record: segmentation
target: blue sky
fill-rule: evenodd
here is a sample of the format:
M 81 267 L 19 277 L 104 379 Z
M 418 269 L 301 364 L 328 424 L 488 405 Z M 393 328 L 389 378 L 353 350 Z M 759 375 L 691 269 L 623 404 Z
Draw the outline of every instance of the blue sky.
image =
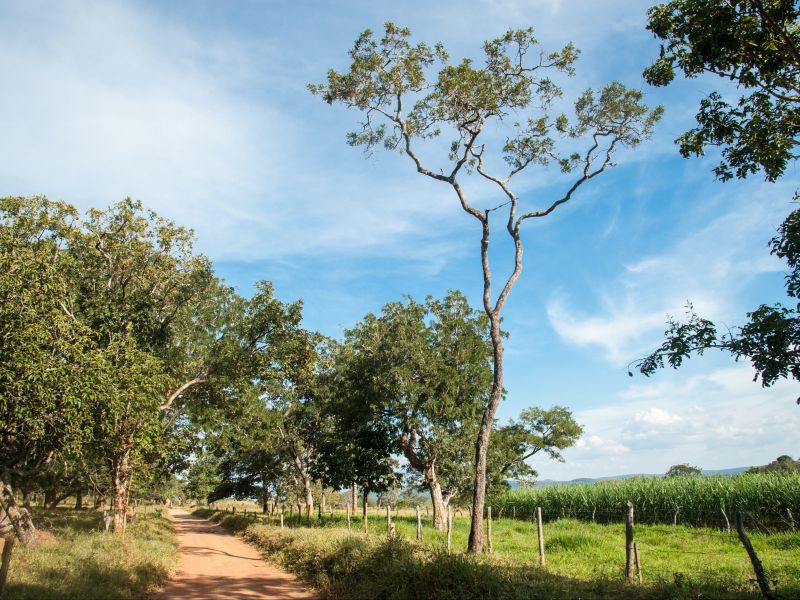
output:
M 720 84 L 713 80 L 680 81 L 665 90 L 646 87 L 640 73 L 657 54 L 658 45 L 644 28 L 646 4 L 640 1 L 547 0 L 387 2 L 150 1 L 54 2 L 0 1 L 0 132 L 0 195 L 46 194 L 86 209 L 129 196 L 197 231 L 199 248 L 214 260 L 219 274 L 245 294 L 258 279 L 270 279 L 283 299 L 304 298 L 307 326 L 334 336 L 386 302 L 410 293 L 419 299 L 459 287 L 478 307 L 481 285 L 476 222 L 461 212 L 450 188 L 416 175 L 407 157 L 382 151 L 369 158 L 344 144 L 344 134 L 358 123 L 356 114 L 323 103 L 305 90 L 306 83 L 322 81 L 328 68 L 346 69 L 346 52 L 361 29 L 379 30 L 387 19 L 410 27 L 418 40 L 443 41 L 453 59 L 478 55 L 481 42 L 511 27 L 533 26 L 545 48 L 555 49 L 572 40 L 582 51 L 576 77 L 566 83 L 567 95 L 617 79 L 645 90 L 649 104 L 663 104 L 667 112 L 651 143 L 617 157 L 619 166 L 591 182 L 568 207 L 524 230 L 525 270 L 505 310 L 507 398 L 498 414 L 505 420 L 532 404 L 570 406 L 587 431 L 578 446 L 565 452 L 566 464 L 535 461 L 542 477 L 559 479 L 636 472 L 663 472 L 672 464 L 687 461 L 710 469 L 764 463 L 785 452 L 797 456 L 796 433 L 800 420 L 796 386 L 785 382 L 765 391 L 753 381 L 750 367 L 719 354 L 695 360 L 679 371 L 628 379 L 625 365 L 659 343 L 667 314 L 680 315 L 687 299 L 703 314 L 733 327 L 757 304 L 782 299 L 782 266 L 768 255 L 766 244 L 787 211 L 798 176 L 794 165 L 777 186 L 754 179 L 723 184 L 712 180 L 714 158 L 683 160 L 671 140 L 691 126 L 698 100 Z M 565 186 L 566 179 L 555 171 L 541 171 L 519 181 L 518 192 L 525 206 L 539 207 Z M 502 202 L 491 189 L 467 184 L 477 207 L 487 208 Z M 497 274 L 508 268 L 509 248 L 499 244 L 492 254 Z M 438 148 L 433 146 L 424 155 L 435 163 Z

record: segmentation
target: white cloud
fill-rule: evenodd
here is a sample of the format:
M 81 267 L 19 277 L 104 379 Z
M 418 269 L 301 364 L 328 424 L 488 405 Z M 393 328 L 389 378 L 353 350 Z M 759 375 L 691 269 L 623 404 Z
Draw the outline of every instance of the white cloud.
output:
M 536 465 L 543 477 L 565 479 L 587 476 L 606 476 L 630 473 L 661 473 L 674 464 L 688 462 L 709 469 L 765 464 L 781 454 L 794 454 L 796 432 L 800 424 L 800 409 L 793 400 L 797 395 L 796 384 L 784 381 L 765 389 L 752 380 L 752 370 L 747 364 L 683 378 L 672 372 L 656 380 L 631 383 L 616 401 L 600 408 L 577 411 L 574 418 L 586 426 L 585 435 L 576 446 L 563 452 L 567 463 L 559 464 L 542 460 Z
M 318 122 L 302 117 L 297 102 L 312 102 L 296 72 L 288 81 L 286 59 L 264 41 L 221 34 L 209 36 L 144 5 L 121 1 L 48 3 L 20 1 L 4 5 L 0 17 L 0 74 L 6 91 L 0 98 L 0 125 L 4 138 L 0 148 L 0 194 L 44 194 L 85 207 L 104 206 L 128 196 L 140 199 L 149 207 L 196 230 L 202 249 L 217 259 L 250 260 L 355 251 L 402 254 L 458 225 L 438 218 L 459 213 L 451 190 L 415 178 L 409 163 L 402 178 L 385 167 L 390 158 L 367 161 L 344 145 L 342 123 L 316 99 Z M 338 128 L 320 143 L 320 122 Z M 429 271 L 441 268 L 442 255 L 432 256 Z
M 698 314 L 716 321 L 738 321 L 743 315 L 738 296 L 758 275 L 782 270 L 783 266 L 775 257 L 769 255 L 765 245 L 787 208 L 777 203 L 767 205 L 753 201 L 750 193 L 726 199 L 727 205 L 718 216 L 703 224 L 707 213 L 705 209 L 696 209 L 697 215 L 686 215 L 688 234 L 662 253 L 642 257 L 623 267 L 617 277 L 599 290 L 598 308 L 593 312 L 576 310 L 563 290 L 554 294 L 548 304 L 547 311 L 550 322 L 557 334 L 566 341 L 577 346 L 599 348 L 610 363 L 621 366 L 655 346 L 664 332 L 667 315 L 682 318 L 689 300 Z M 718 198 L 707 200 L 709 205 L 719 207 L 720 203 Z M 782 191 L 772 188 L 771 193 L 780 195 Z M 582 305 L 589 304 L 584 297 Z
M 673 425 L 682 422 L 684 419 L 678 415 L 673 414 L 663 409 L 651 407 L 642 412 L 637 412 L 634 416 L 634 421 L 637 423 L 642 423 L 659 426 L 668 425 Z

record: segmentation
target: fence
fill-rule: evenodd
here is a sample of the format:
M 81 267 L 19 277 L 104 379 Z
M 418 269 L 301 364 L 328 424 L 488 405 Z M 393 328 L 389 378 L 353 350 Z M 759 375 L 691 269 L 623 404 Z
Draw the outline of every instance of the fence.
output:
M 584 578 L 625 579 L 633 585 L 667 584 L 685 588 L 709 588 L 724 592 L 757 590 L 753 580 L 762 579 L 768 588 L 792 589 L 800 594 L 800 533 L 789 531 L 778 533 L 771 526 L 772 518 L 764 520 L 757 514 L 741 514 L 742 528 L 762 569 L 762 577 L 756 577 L 752 560 L 736 530 L 736 513 L 721 515 L 710 527 L 696 527 L 670 521 L 654 525 L 640 522 L 636 506 L 629 522 L 627 506 L 620 506 L 617 510 L 593 508 L 587 511 L 551 512 L 535 506 L 530 511 L 490 509 L 494 518 L 485 521 L 485 551 L 512 558 L 563 576 Z M 452 551 L 464 549 L 469 526 L 468 511 L 451 509 L 444 531 L 434 531 L 432 520 L 423 510 L 369 507 L 367 525 L 372 535 L 398 535 Z M 349 530 L 354 534 L 364 529 L 360 508 L 354 512 L 347 507 L 328 507 L 326 512 L 310 518 L 303 512 L 298 516 L 295 506 L 284 512 L 279 505 L 272 517 L 241 507 L 236 514 L 241 518 L 287 528 L 314 526 Z

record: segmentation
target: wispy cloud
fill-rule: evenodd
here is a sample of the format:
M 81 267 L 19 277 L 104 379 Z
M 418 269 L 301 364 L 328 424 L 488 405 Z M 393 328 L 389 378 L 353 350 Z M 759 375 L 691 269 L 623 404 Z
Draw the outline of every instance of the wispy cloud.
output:
M 754 280 L 765 273 L 781 270 L 784 266 L 767 252 L 766 243 L 786 209 L 785 205 L 758 203 L 750 196 L 752 192 L 725 199 L 724 205 L 717 199 L 708 199 L 709 204 L 723 211 L 717 216 L 710 216 L 706 208 L 697 209 L 694 215 L 685 215 L 687 234 L 662 252 L 642 257 L 624 266 L 616 277 L 597 290 L 597 299 L 581 298 L 581 308 L 574 308 L 572 299 L 562 290 L 554 294 L 546 307 L 550 323 L 562 339 L 577 346 L 600 348 L 609 362 L 618 366 L 626 363 L 654 345 L 665 328 L 666 316 L 683 316 L 687 301 L 691 301 L 696 311 L 706 317 L 731 323 L 743 318 L 739 295 Z M 594 304 L 596 310 L 586 309 Z

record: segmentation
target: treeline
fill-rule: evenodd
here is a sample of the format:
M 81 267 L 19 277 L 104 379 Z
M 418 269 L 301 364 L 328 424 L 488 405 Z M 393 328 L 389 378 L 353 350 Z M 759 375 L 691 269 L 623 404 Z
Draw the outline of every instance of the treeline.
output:
M 411 299 L 387 304 L 379 315 L 369 314 L 338 341 L 302 327 L 302 303 L 278 301 L 269 281 L 258 282 L 251 298 L 243 298 L 215 275 L 210 259 L 195 251 L 193 233 L 129 200 L 83 215 L 66 203 L 37 198 L 0 198 L 0 465 L 3 517 L 24 541 L 36 536 L 26 508 L 37 494 L 51 507 L 70 496 L 93 495 L 96 508 L 111 503 L 114 531 L 124 530 L 132 497 L 163 499 L 175 485 L 175 473 L 188 473 L 188 491 L 203 502 L 226 496 L 288 502 L 300 499 L 308 515 L 314 509 L 314 491 L 351 489 L 363 497 L 395 489 L 404 481 L 429 492 L 439 526 L 450 499 L 471 494 L 474 465 L 474 439 L 492 387 L 492 351 L 485 314 L 472 310 L 459 291 L 420 303 Z M 582 430 L 565 407 L 532 408 L 506 426 L 495 425 L 490 460 L 491 487 L 502 487 L 507 479 L 536 476 L 524 460 L 540 452 L 560 460 L 560 450 L 575 443 Z
M 604 481 L 591 484 L 546 487 L 539 490 L 514 490 L 496 495 L 492 500 L 494 509 L 509 517 L 530 518 L 537 506 L 542 508 L 544 519 L 572 518 L 603 523 L 624 522 L 627 501 L 631 501 L 635 507 L 636 521 L 649 524 L 685 524 L 695 526 L 729 528 L 733 525 L 736 511 L 742 512 L 748 526 L 757 529 L 796 529 L 795 515 L 800 515 L 800 473 L 747 473 L 735 476 L 692 476 L 657 478 L 633 478 L 621 481 Z

